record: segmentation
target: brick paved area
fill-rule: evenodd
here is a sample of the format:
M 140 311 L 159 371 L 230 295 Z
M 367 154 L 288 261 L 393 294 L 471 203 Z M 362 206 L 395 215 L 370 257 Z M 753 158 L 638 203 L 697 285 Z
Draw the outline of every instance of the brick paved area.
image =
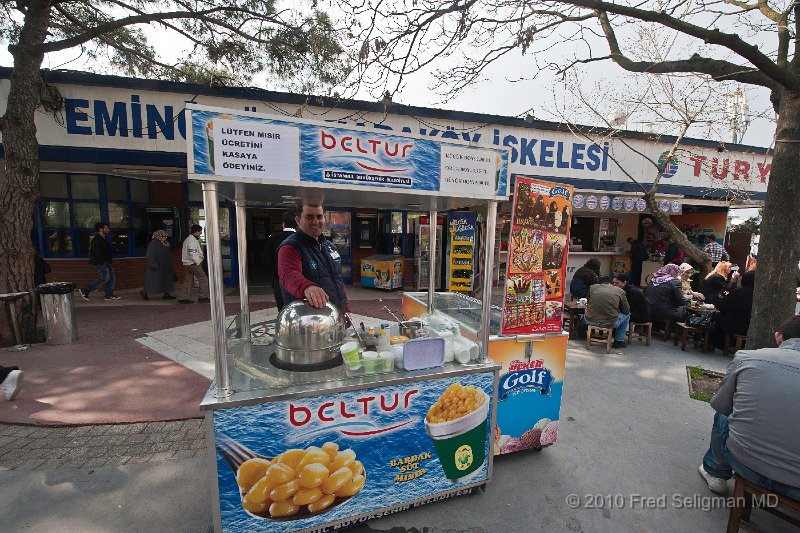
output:
M 0 424 L 0 470 L 41 470 L 61 468 L 90 468 L 194 457 L 206 455 L 204 419 L 190 419 L 174 421 L 124 424 L 90 425 L 62 427 Z

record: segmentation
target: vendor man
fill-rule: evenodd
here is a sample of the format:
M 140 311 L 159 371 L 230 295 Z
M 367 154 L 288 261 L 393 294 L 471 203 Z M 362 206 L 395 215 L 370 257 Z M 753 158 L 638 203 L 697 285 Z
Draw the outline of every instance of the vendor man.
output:
M 297 299 L 306 298 L 312 307 L 321 308 L 329 301 L 342 313 L 349 310 L 342 274 L 341 258 L 335 246 L 322 235 L 325 222 L 323 207 L 319 205 L 303 204 L 301 209 L 295 217 L 297 224 L 297 231 L 283 241 L 278 250 L 278 275 L 285 305 Z

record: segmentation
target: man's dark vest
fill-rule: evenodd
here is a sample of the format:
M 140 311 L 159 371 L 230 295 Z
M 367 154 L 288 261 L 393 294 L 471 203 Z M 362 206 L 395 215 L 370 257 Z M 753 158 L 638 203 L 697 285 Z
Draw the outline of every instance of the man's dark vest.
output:
M 302 275 L 325 291 L 331 302 L 343 314 L 346 310 L 346 296 L 342 276 L 341 259 L 335 246 L 322 235 L 318 242 L 298 229 L 297 231 L 282 242 L 279 248 L 288 245 L 292 246 L 299 252 L 302 265 Z M 286 304 L 297 299 L 281 286 L 281 290 Z

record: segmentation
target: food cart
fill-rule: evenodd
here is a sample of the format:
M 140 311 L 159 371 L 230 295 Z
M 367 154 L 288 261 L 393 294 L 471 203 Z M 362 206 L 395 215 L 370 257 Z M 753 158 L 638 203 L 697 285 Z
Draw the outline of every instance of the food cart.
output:
M 430 348 L 440 337 L 413 339 L 431 352 L 419 351 L 420 367 L 410 371 L 409 339 L 404 363 L 386 366 L 367 359 L 367 351 L 351 360 L 346 343 L 335 347 L 346 357 L 315 365 L 291 366 L 278 356 L 283 348 L 277 341 L 269 345 L 251 337 L 246 261 L 239 262 L 241 312 L 226 326 L 223 301 L 221 259 L 217 209 L 221 196 L 235 201 L 238 232 L 243 231 L 247 203 L 282 205 L 298 203 L 387 208 L 420 203 L 429 208 L 429 219 L 436 225 L 437 211 L 486 204 L 488 227 L 493 228 L 498 201 L 506 199 L 508 151 L 344 127 L 340 125 L 192 105 L 188 105 L 190 131 L 188 147 L 189 178 L 202 183 L 205 212 L 216 377 L 200 406 L 206 415 L 209 467 L 218 483 L 212 487 L 213 515 L 217 531 L 327 531 L 454 496 L 468 494 L 490 481 L 492 473 L 491 429 L 495 424 L 499 366 L 487 358 L 491 304 L 489 290 L 480 307 L 475 338 L 482 349 L 461 351 L 459 361 L 424 365 L 432 357 L 445 355 Z M 485 285 L 491 286 L 492 254 L 486 254 Z M 277 327 L 292 320 L 286 309 L 279 315 Z M 427 293 L 427 309 L 436 309 L 433 289 Z M 239 238 L 239 257 L 246 257 L 246 239 Z M 316 316 L 310 329 L 331 317 Z M 494 233 L 488 232 L 487 247 L 493 247 Z
M 494 443 L 495 454 L 510 453 L 528 449 L 539 449 L 552 445 L 557 439 L 567 346 L 567 336 L 562 330 L 572 188 L 523 176 L 516 176 L 510 235 L 510 247 L 501 304 L 491 309 L 488 356 L 501 366 Z M 481 329 L 482 302 L 465 295 L 454 293 L 436 293 L 434 297 L 434 308 L 458 323 L 464 336 L 477 340 Z M 429 308 L 425 293 L 406 293 L 403 299 L 403 314 L 408 317 L 422 316 Z

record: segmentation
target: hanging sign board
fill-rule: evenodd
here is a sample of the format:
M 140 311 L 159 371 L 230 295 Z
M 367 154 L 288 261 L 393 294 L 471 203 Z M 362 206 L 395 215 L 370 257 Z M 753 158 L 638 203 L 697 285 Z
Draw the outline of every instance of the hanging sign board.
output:
M 512 210 L 512 221 L 503 310 L 502 335 L 549 333 L 561 332 L 565 286 L 567 257 L 573 190 L 571 186 L 558 185 L 518 176 Z
M 187 142 L 189 174 L 194 179 L 213 179 L 219 181 L 236 181 L 244 179 L 253 182 L 311 185 L 338 188 L 381 187 L 388 191 L 413 192 L 437 196 L 467 197 L 481 199 L 503 199 L 507 198 L 508 150 L 472 146 L 466 143 L 448 142 L 417 136 L 380 133 L 368 130 L 347 128 L 338 123 L 319 122 L 230 110 L 189 105 L 191 133 Z

